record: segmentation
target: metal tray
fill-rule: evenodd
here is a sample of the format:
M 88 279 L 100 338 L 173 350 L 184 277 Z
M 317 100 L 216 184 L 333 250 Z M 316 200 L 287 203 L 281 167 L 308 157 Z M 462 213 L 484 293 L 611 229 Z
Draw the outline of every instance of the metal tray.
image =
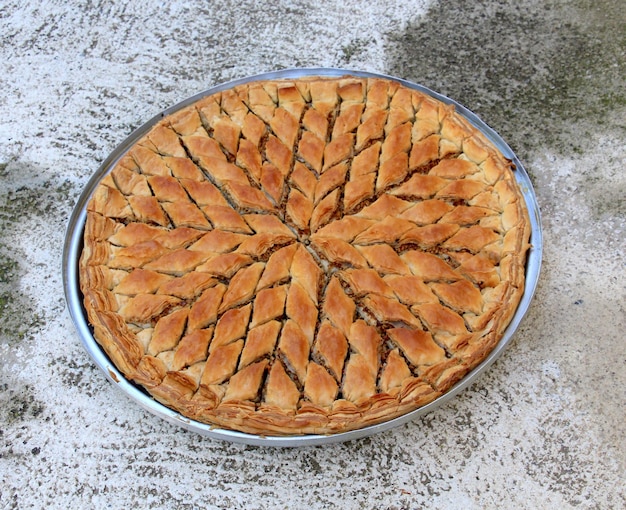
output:
M 540 272 L 543 243 L 539 208 L 529 176 L 512 150 L 499 135 L 470 110 L 450 99 L 423 86 L 393 77 L 373 73 L 331 68 L 308 68 L 304 69 L 290 69 L 266 73 L 222 84 L 195 95 L 160 113 L 136 130 L 112 152 L 88 182 L 75 207 L 67 229 L 62 262 L 64 288 L 69 312 L 87 352 L 109 380 L 136 403 L 160 418 L 189 430 L 212 438 L 251 445 L 291 447 L 329 444 L 367 437 L 396 427 L 432 411 L 455 396 L 475 381 L 504 351 L 528 310 L 536 288 Z M 308 76 L 338 76 L 351 75 L 362 77 L 380 77 L 395 80 L 406 86 L 423 92 L 445 103 L 454 105 L 456 110 L 484 134 L 517 168 L 515 174 L 527 204 L 531 223 L 531 248 L 528 253 L 525 292 L 517 309 L 501 340 L 484 361 L 468 374 L 448 392 L 427 405 L 394 419 L 375 425 L 352 431 L 331 435 L 261 436 L 222 429 L 189 419 L 159 403 L 138 386 L 126 380 L 105 354 L 94 338 L 83 308 L 78 276 L 78 263 L 82 251 L 83 233 L 86 217 L 86 206 L 97 185 L 129 148 L 150 130 L 160 119 L 185 107 L 208 95 L 251 81 L 278 79 L 293 79 Z

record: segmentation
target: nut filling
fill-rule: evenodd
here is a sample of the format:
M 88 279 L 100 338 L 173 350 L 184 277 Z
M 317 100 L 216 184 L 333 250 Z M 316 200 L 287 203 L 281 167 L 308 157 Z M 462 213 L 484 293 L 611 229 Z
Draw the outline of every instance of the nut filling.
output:
M 266 435 L 329 434 L 356 429 L 400 416 L 438 398 L 481 362 L 499 342 L 522 297 L 530 228 L 525 203 L 514 176 L 512 165 L 484 136 L 450 106 L 389 79 L 346 77 L 251 82 L 211 95 L 164 118 L 126 152 L 100 182 L 88 204 L 79 278 L 85 307 L 97 341 L 126 378 L 144 387 L 153 397 L 191 419 L 242 432 Z

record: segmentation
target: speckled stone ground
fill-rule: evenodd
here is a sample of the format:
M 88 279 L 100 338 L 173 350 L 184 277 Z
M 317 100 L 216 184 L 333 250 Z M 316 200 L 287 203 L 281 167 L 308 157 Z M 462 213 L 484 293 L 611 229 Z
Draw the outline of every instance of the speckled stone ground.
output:
M 0 4 L 0 508 L 303 508 L 390 509 L 445 508 L 625 508 L 626 436 L 626 172 L 626 14 L 621 0 L 499 0 L 461 1 L 405 0 L 164 2 L 100 1 L 19 2 L 8 0 Z M 510 143 L 531 175 L 543 215 L 545 241 L 543 270 L 532 308 L 505 354 L 475 384 L 435 412 L 384 434 L 342 444 L 296 449 L 272 449 L 231 444 L 188 433 L 141 410 L 105 380 L 83 349 L 66 309 L 60 269 L 66 224 L 81 190 L 106 156 L 134 129 L 159 111 L 217 83 L 273 69 L 307 66 L 341 67 L 381 72 L 419 82 L 447 95 L 475 111 Z

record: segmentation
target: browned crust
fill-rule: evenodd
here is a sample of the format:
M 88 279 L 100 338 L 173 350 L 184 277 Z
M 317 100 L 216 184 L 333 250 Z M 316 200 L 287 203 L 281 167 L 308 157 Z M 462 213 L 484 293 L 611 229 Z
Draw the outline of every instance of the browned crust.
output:
M 99 185 L 89 203 L 79 273 L 85 308 L 96 340 L 125 377 L 143 386 L 158 400 L 187 417 L 219 427 L 260 435 L 333 434 L 383 422 L 424 406 L 447 392 L 485 358 L 501 340 L 523 294 L 525 267 L 531 227 L 525 202 L 510 164 L 468 121 L 431 97 L 383 79 L 309 77 L 304 79 L 253 83 L 208 97 L 161 121 L 127 153 Z M 237 366 L 249 331 L 269 323 L 276 336 L 247 351 L 246 366 Z M 420 277 L 420 290 L 412 301 L 386 284 L 398 276 Z M 470 299 L 453 299 L 457 281 L 467 281 L 482 294 L 482 309 L 477 313 L 475 290 L 471 307 L 460 309 Z M 204 304 L 158 331 L 168 341 L 150 344 L 160 319 L 204 299 Z M 200 243 L 197 239 L 220 228 L 220 244 Z M 400 375 L 386 374 L 384 392 L 379 383 L 388 358 Z M 272 299 L 253 312 L 256 293 Z M 133 294 L 144 278 L 152 294 Z M 119 285 L 132 270 L 146 266 L 129 280 Z M 437 166 L 437 162 L 456 158 L 460 163 Z M 125 226 L 143 224 L 130 235 Z M 176 282 L 194 269 L 197 276 Z M 168 233 L 185 228 L 175 240 Z M 327 336 L 317 346 L 319 330 Z M 261 187 L 271 177 L 272 189 Z M 265 221 L 271 214 L 282 221 Z M 334 349 L 327 341 L 341 342 Z

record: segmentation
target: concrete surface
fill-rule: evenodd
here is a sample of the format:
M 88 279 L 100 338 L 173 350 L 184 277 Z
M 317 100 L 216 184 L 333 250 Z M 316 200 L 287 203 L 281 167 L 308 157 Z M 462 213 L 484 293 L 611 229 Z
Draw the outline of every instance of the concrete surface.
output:
M 626 204 L 626 13 L 622 0 L 523 0 L 437 1 L 346 0 L 342 2 L 284 1 L 155 2 L 66 0 L 50 2 L 4 0 L 0 6 L 0 508 L 290 508 L 403 509 L 432 508 L 626 508 L 626 404 Z M 277 450 L 229 444 L 188 433 L 141 410 L 105 380 L 83 349 L 65 307 L 60 270 L 65 228 L 76 199 L 103 159 L 135 128 L 161 110 L 217 83 L 269 70 L 300 66 L 333 66 L 383 72 L 419 82 L 453 98 L 475 111 L 510 143 L 531 175 L 542 211 L 545 234 L 544 265 L 535 301 L 509 349 L 478 382 L 435 412 L 388 433 L 334 446 Z

